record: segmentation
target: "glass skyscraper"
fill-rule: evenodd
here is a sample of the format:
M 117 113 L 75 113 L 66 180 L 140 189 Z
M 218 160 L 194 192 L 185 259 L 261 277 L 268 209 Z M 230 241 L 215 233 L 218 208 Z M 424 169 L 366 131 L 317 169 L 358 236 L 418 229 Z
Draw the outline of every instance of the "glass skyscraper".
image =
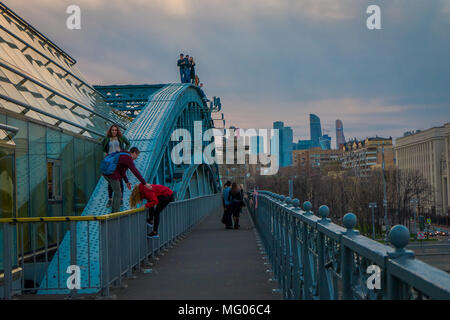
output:
M 320 119 L 319 117 L 313 114 L 310 114 L 310 138 L 312 142 L 312 147 L 320 147 L 320 137 L 322 137 L 322 133 Z
M 343 124 L 341 120 L 337 119 L 335 124 L 336 130 L 336 148 L 339 149 L 346 143 L 344 134 L 343 129 Z
M 293 131 L 291 127 L 284 127 L 284 122 L 278 121 L 273 123 L 273 128 L 279 130 L 279 166 L 284 167 L 292 165 L 292 149 L 293 135 Z

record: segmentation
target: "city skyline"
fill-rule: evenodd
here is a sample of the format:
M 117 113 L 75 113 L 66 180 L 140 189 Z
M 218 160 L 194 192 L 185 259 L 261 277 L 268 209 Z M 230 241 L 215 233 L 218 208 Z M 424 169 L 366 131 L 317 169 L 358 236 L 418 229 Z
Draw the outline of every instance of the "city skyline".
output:
M 200 1 L 188 4 L 183 0 L 175 0 L 144 2 L 133 0 L 125 7 L 118 1 L 78 1 L 82 14 L 82 30 L 68 30 L 65 26 L 67 17 L 66 8 L 72 3 L 68 0 L 31 2 L 24 0 L 6 0 L 5 4 L 10 6 L 27 21 L 36 26 L 64 50 L 71 53 L 84 76 L 93 84 L 129 83 L 133 84 L 178 82 L 176 59 L 180 52 L 189 53 L 196 58 L 198 73 L 208 95 L 221 97 L 227 123 L 243 128 L 270 128 L 274 118 L 282 120 L 294 130 L 294 140 L 308 138 L 308 128 L 305 124 L 310 113 L 320 114 L 323 128 L 334 131 L 334 121 L 339 118 L 346 123 L 346 137 L 386 136 L 401 137 L 403 132 L 437 126 L 450 118 L 449 108 L 450 94 L 448 88 L 450 69 L 448 58 L 450 51 L 447 32 L 450 21 L 450 0 L 426 2 L 417 0 L 404 3 L 381 2 L 382 17 L 382 30 L 370 31 L 365 26 L 367 7 L 372 1 L 280 1 L 264 0 L 240 2 Z M 281 51 L 272 48 L 284 47 Z

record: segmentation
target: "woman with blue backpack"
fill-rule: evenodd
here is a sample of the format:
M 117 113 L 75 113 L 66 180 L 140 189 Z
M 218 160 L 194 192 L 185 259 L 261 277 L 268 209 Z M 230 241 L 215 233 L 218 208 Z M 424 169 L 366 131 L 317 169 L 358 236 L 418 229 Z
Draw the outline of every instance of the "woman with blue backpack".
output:
M 103 140 L 102 144 L 104 152 L 109 155 L 115 152 L 126 151 L 129 149 L 130 145 L 129 141 L 121 132 L 118 125 L 114 124 L 108 129 L 106 136 Z M 108 202 L 106 206 L 107 208 L 111 207 L 113 198 L 113 191 L 112 187 L 110 183 L 108 183 Z M 121 206 L 123 203 L 123 191 L 124 189 L 123 182 L 121 179 L 120 183 L 121 191 Z

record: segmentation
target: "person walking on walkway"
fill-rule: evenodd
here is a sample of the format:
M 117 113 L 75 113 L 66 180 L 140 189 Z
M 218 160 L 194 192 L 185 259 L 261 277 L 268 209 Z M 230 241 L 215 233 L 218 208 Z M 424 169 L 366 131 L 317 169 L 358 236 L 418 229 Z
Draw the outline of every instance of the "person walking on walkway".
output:
M 196 77 L 195 70 L 195 65 L 196 65 L 192 56 L 189 58 L 190 72 L 190 81 L 193 85 L 195 82 L 195 75 Z
M 115 152 L 126 151 L 130 148 L 130 143 L 128 139 L 124 136 L 122 134 L 118 125 L 114 124 L 108 129 L 106 136 L 103 140 L 102 144 L 104 153 L 107 155 L 114 153 Z M 112 197 L 113 191 L 111 186 L 108 182 L 108 202 L 106 206 L 107 208 L 111 207 L 112 203 Z M 121 197 L 121 206 L 123 203 L 123 190 L 124 188 L 122 180 L 120 181 Z
M 170 188 L 162 185 L 154 184 L 147 186 L 140 184 L 134 187 L 130 197 L 130 207 L 135 208 L 138 203 L 142 203 L 143 199 L 147 200 L 146 207 L 149 208 L 149 216 L 146 223 L 153 224 L 153 231 L 147 235 L 150 237 L 158 236 L 158 229 L 160 218 L 160 214 L 169 203 L 174 201 L 174 197 L 173 192 Z
M 227 181 L 224 187 L 223 194 L 223 202 L 224 212 L 223 216 L 222 221 L 225 225 L 226 229 L 232 229 L 231 211 L 230 210 L 231 201 L 229 199 L 229 194 L 231 190 L 231 182 Z
M 234 229 L 239 229 L 239 220 L 241 209 L 243 205 L 242 189 L 238 187 L 237 183 L 234 182 L 229 193 L 230 209 L 231 213 L 233 217 L 234 225 Z
M 181 52 L 179 60 L 177 62 L 177 66 L 179 67 L 181 83 L 185 83 L 185 74 L 186 74 L 185 70 L 187 66 L 186 65 L 186 61 L 184 57 L 184 53 L 183 55 Z
M 140 153 L 139 149 L 135 147 L 131 147 L 129 154 L 128 152 L 121 153 L 118 158 L 117 165 L 113 173 L 109 175 L 103 175 L 106 179 L 111 185 L 114 194 L 112 204 L 112 212 L 118 212 L 120 209 L 120 183 L 122 179 L 126 182 L 128 189 L 131 190 L 131 184 L 128 180 L 126 173 L 127 170 L 130 169 L 137 179 L 144 185 L 149 186 L 135 166 L 134 162 L 138 157 Z

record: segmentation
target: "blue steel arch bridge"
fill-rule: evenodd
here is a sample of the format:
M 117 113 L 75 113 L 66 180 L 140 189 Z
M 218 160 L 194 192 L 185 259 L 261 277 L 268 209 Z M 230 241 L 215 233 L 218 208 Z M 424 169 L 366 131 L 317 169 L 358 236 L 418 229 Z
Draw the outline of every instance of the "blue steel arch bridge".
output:
M 170 139 L 175 129 L 185 129 L 194 137 L 194 122 L 199 121 L 203 131 L 214 127 L 213 113 L 222 110 L 219 97 L 209 102 L 200 87 L 189 84 L 90 86 L 76 69 L 75 60 L 7 7 L 0 2 L 0 165 L 1 170 L 0 225 L 0 299 L 32 293 L 36 296 L 89 294 L 109 296 L 114 288 L 124 288 L 124 282 L 130 280 L 128 290 L 118 298 L 245 299 L 420 299 L 425 298 L 450 299 L 450 275 L 422 262 L 405 248 L 409 238 L 409 231 L 398 225 L 391 231 L 392 248 L 360 235 L 354 229 L 356 216 L 348 215 L 342 228 L 327 219 L 329 211 L 324 205 L 315 216 L 308 201 L 301 209 L 298 200 L 263 191 L 246 194 L 246 208 L 241 218 L 242 230 L 225 230 L 220 220 L 222 213 L 222 185 L 217 164 L 195 163 L 173 164 L 171 153 L 177 142 Z M 82 171 L 57 168 L 76 161 L 76 168 L 100 157 L 96 148 L 108 127 L 117 122 L 131 143 L 142 151 L 135 165 L 147 182 L 167 185 L 176 192 L 176 200 L 163 211 L 158 238 L 147 238 L 146 207 L 130 209 L 128 202 L 130 191 L 125 189 L 123 211 L 112 214 L 107 206 L 107 181 L 102 177 L 96 180 L 95 169 Z M 53 209 L 77 207 L 58 188 L 59 171 L 63 171 L 66 177 L 64 184 L 67 193 L 74 193 L 77 200 L 84 189 L 76 183 L 82 174 L 96 182 L 88 193 L 81 214 L 52 215 Z M 365 267 L 375 263 L 381 271 L 380 288 L 367 289 Z M 27 193 L 19 189 L 14 195 L 16 166 L 18 174 L 17 184 L 27 186 Z M 158 273 L 149 270 L 150 260 L 157 264 Z M 136 178 L 130 174 L 130 183 L 137 184 Z M 202 141 L 204 147 L 211 142 Z

